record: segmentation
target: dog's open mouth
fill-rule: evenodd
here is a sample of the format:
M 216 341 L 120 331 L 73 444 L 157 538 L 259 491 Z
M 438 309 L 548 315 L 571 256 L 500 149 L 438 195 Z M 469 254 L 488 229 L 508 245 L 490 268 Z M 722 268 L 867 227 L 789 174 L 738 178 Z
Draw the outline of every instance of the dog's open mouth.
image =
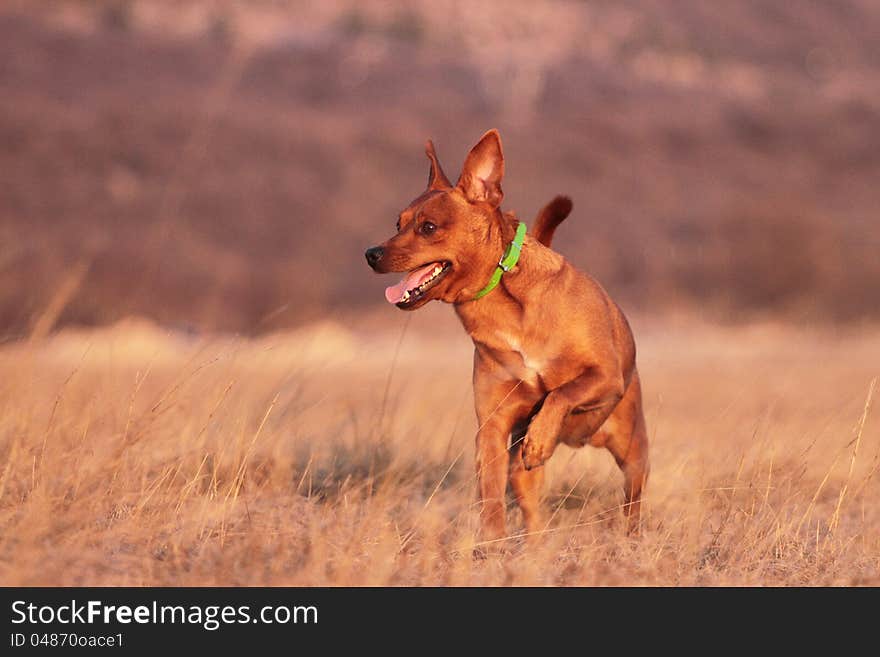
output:
M 446 275 L 452 266 L 450 262 L 434 262 L 413 270 L 409 272 L 401 282 L 393 286 L 386 288 L 385 295 L 388 302 L 403 308 L 410 306 L 420 299 Z

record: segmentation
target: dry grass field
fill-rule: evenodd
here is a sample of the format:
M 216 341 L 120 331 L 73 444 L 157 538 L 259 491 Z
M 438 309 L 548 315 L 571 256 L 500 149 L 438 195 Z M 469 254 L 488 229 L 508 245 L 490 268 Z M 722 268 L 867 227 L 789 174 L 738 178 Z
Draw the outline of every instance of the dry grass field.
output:
M 654 460 L 641 538 L 628 537 L 622 529 L 618 472 L 606 452 L 560 448 L 549 465 L 547 530 L 532 548 L 515 536 L 502 553 L 476 559 L 470 345 L 446 307 L 408 315 L 396 313 L 360 323 L 328 322 L 259 338 L 193 338 L 135 321 L 93 331 L 66 329 L 48 338 L 0 346 L 0 585 L 880 585 L 880 422 L 870 404 L 872 382 L 880 373 L 880 336 L 875 328 L 818 331 L 767 323 L 722 329 L 682 320 L 635 319 Z M 520 532 L 517 512 L 511 510 L 511 529 Z

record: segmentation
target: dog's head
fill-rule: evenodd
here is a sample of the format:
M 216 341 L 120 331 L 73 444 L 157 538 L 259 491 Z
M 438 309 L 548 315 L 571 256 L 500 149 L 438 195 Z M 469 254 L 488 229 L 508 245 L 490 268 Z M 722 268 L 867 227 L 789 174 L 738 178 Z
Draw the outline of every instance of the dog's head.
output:
M 499 208 L 503 196 L 501 185 L 504 169 L 504 162 L 500 136 L 494 129 L 484 135 L 468 154 L 457 184 L 453 186 L 443 172 L 431 141 L 425 145 L 430 167 L 427 189 L 407 206 L 399 215 L 396 234 L 380 245 L 369 248 L 365 254 L 368 264 L 378 273 L 408 272 L 398 284 L 386 288 L 386 300 L 401 309 L 413 310 L 434 299 L 454 303 L 471 299 L 487 282 L 498 261 L 506 234 L 510 230 Z

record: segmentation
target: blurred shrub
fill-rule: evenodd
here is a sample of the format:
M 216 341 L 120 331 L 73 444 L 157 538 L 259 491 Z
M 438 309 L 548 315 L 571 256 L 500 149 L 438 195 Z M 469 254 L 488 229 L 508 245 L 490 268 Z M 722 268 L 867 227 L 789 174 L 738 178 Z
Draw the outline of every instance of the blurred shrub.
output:
M 679 245 L 673 267 L 673 282 L 690 299 L 729 316 L 742 312 L 787 314 L 791 316 L 843 320 L 868 317 L 880 318 L 877 284 L 880 279 L 880 259 L 868 243 L 853 239 L 839 219 L 823 217 L 802 209 L 775 204 L 745 206 L 726 215 L 714 226 L 703 228 L 697 223 L 687 225 L 689 230 L 672 235 Z
M 555 193 L 570 194 L 575 211 L 556 236 L 555 246 L 629 308 L 663 312 L 686 306 L 731 319 L 756 313 L 837 321 L 880 317 L 880 233 L 875 225 L 880 199 L 880 105 L 874 5 L 841 0 L 841 11 L 774 3 L 757 3 L 707 12 L 697 0 L 669 3 L 453 2 L 442 12 L 429 0 L 411 3 L 202 2 L 198 0 L 55 0 L 51 3 L 0 2 L 0 337 L 25 335 L 48 308 L 61 308 L 59 323 L 101 324 L 132 314 L 194 329 L 256 332 L 281 328 L 340 310 L 350 312 L 381 305 L 383 281 L 366 271 L 362 250 L 389 235 L 397 212 L 424 187 L 423 140 L 434 137 L 447 173 L 454 178 L 469 145 L 488 127 L 501 129 L 508 159 L 505 206 L 527 219 Z

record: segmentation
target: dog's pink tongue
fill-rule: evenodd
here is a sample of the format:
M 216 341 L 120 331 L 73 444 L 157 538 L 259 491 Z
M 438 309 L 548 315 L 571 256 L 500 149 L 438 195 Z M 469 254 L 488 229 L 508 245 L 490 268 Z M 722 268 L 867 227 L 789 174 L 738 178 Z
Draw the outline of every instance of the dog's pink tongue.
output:
M 397 284 L 386 288 L 385 293 L 386 300 L 393 305 L 403 300 L 404 295 L 406 291 L 418 287 L 424 278 L 432 272 L 436 263 L 432 263 L 409 273 L 406 277 Z

